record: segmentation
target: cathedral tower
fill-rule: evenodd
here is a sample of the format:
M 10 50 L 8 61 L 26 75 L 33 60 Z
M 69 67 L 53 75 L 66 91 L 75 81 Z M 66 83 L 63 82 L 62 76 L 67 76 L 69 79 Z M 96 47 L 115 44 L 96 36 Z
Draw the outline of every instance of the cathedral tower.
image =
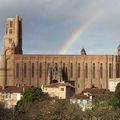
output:
M 4 51 L 12 46 L 13 47 L 14 45 L 14 53 L 17 54 L 22 54 L 22 19 L 18 16 L 14 17 L 16 18 L 8 18 L 6 22 L 5 31 L 4 36 L 3 40 L 4 38 L 3 43 L 4 41 L 3 46 L 3 54 L 4 52 Z
M 20 17 L 18 16 L 14 17 L 16 18 L 8 18 L 6 22 L 5 31 L 3 39 L 3 49 L 0 62 L 0 86 L 3 86 L 3 88 L 6 86 L 13 86 L 14 84 L 14 54 L 22 54 L 22 21 Z

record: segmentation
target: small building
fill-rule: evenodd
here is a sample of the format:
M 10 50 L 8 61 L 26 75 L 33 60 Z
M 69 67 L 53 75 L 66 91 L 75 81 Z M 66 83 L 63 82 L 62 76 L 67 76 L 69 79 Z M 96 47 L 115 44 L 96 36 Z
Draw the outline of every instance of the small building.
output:
M 82 111 L 84 111 L 88 109 L 92 109 L 92 96 L 87 96 L 80 93 L 81 94 L 78 94 L 74 96 L 71 98 L 70 99 L 70 103 L 77 104 L 79 105 Z
M 47 93 L 52 97 L 58 97 L 60 99 L 65 99 L 70 97 L 74 95 L 75 91 L 75 87 L 70 84 L 71 83 L 66 82 L 63 82 L 59 83 L 54 83 L 47 85 L 42 88 L 43 90 L 43 92 Z
M 21 98 L 21 94 L 24 90 L 24 88 L 22 87 L 11 86 L 7 86 L 7 88 L 6 86 L 3 90 L 1 86 L 0 88 L 0 102 L 5 104 L 6 109 L 7 108 L 11 108 L 15 106 L 18 100 L 19 101 Z
M 82 92 L 83 95 L 95 97 L 99 95 L 108 94 L 110 93 L 109 89 L 100 88 L 94 87 L 90 88 L 87 88 L 83 91 Z
M 87 88 L 83 91 L 81 93 L 77 94 L 70 98 L 70 103 L 76 104 L 75 103 L 79 105 L 82 111 L 85 111 L 89 109 L 92 109 L 92 100 L 97 96 L 105 94 L 110 94 L 111 92 L 107 89 L 93 87 L 91 88 Z
M 120 81 L 120 78 L 115 78 L 113 79 L 109 79 L 108 86 L 109 90 L 113 92 L 114 92 L 117 85 Z

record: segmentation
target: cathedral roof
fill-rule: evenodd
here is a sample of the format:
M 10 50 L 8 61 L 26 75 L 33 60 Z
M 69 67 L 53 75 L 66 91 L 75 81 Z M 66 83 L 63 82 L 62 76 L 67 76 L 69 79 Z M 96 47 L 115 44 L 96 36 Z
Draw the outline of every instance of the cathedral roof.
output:
M 24 90 L 25 89 L 29 88 L 26 86 L 27 87 L 23 87 L 21 86 L 22 87 L 12 86 L 6 86 L 3 90 L 1 86 L 0 85 L 0 92 L 5 93 L 22 93 Z

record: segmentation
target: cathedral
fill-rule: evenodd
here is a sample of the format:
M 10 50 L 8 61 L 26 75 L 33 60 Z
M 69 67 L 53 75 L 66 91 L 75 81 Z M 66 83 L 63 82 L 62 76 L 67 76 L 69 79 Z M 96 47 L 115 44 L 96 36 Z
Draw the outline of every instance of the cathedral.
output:
M 18 16 L 14 17 L 16 18 L 7 18 L 6 22 L 4 35 L 3 38 L 3 48 L 1 57 L 0 62 L 0 86 L 4 87 L 9 86 L 39 86 L 46 85 L 57 82 L 69 82 L 73 85 L 74 85 L 76 89 L 76 93 L 82 92 L 85 88 L 89 88 L 93 85 L 99 88 L 108 88 L 108 80 L 114 78 L 119 78 L 120 76 L 120 44 L 118 47 L 118 55 L 88 55 L 84 48 L 80 51 L 80 54 L 76 55 L 60 55 L 48 54 L 50 55 L 42 54 L 23 54 L 22 45 L 22 19 Z

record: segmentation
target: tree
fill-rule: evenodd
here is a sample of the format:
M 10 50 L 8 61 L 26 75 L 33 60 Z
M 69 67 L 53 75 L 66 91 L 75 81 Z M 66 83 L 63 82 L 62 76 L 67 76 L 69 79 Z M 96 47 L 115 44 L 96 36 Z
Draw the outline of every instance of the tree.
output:
M 119 101 L 115 104 L 119 107 L 120 107 L 120 83 L 118 83 L 115 90 L 114 97 Z
M 120 83 L 118 83 L 115 90 L 115 97 L 120 98 Z
M 32 87 L 29 88 L 25 90 L 23 94 L 22 93 L 22 97 L 20 101 L 18 101 L 16 106 L 15 107 L 15 116 L 16 120 L 23 119 L 24 120 L 26 117 L 26 115 L 29 110 L 31 106 L 35 101 L 40 101 L 38 100 L 43 99 L 43 97 L 47 96 L 42 92 L 41 88 L 32 86 Z
M 99 110 L 106 110 L 104 109 L 108 110 L 112 109 L 114 105 L 115 103 L 116 105 L 117 100 L 115 99 L 113 94 L 103 94 L 105 95 L 100 95 L 95 97 L 93 100 L 93 109 L 96 110 L 99 108 Z
M 29 88 L 25 90 L 25 91 L 22 95 L 22 99 L 19 101 L 18 102 L 16 106 L 17 107 L 19 107 L 26 103 L 29 104 L 27 103 L 31 103 L 35 101 L 40 99 L 41 97 L 42 99 L 43 94 L 44 94 L 41 89 L 42 88 L 32 86 L 32 87 Z
M 5 108 L 4 104 L 2 103 L 0 103 L 0 120 L 13 120 L 13 109 L 11 109 Z
M 56 106 L 52 112 L 51 110 L 50 120 L 81 120 L 83 116 L 82 115 L 83 112 L 81 111 L 80 107 L 76 104 L 72 104 L 68 101 L 70 100 L 60 100 L 56 101 L 55 107 Z

